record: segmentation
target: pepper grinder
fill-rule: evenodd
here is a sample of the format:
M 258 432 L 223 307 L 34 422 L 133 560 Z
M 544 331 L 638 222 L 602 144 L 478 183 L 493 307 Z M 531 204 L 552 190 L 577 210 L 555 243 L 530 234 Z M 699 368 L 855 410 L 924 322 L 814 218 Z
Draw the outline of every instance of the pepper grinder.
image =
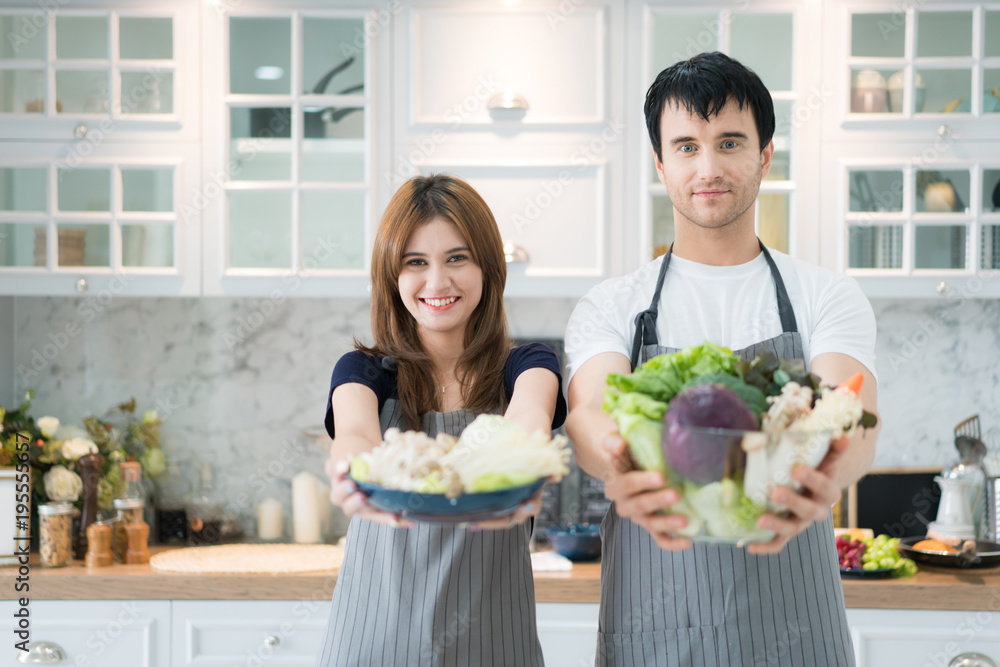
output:
M 96 521 L 98 505 L 98 487 L 101 469 L 105 458 L 99 454 L 89 454 L 80 458 L 78 462 L 80 469 L 83 491 L 83 506 L 79 529 L 77 533 L 74 545 L 74 558 L 78 560 L 84 560 L 88 549 L 87 528 Z
M 111 546 L 112 530 L 110 525 L 102 522 L 95 522 L 89 526 L 87 530 L 88 542 L 88 551 L 86 555 L 86 565 L 88 568 L 97 567 L 106 567 L 112 565 L 113 561 L 111 550 Z
M 149 562 L 150 556 L 148 546 L 149 526 L 142 519 L 133 523 L 127 524 L 125 527 L 127 538 L 127 549 L 124 560 L 125 564 L 144 564 Z

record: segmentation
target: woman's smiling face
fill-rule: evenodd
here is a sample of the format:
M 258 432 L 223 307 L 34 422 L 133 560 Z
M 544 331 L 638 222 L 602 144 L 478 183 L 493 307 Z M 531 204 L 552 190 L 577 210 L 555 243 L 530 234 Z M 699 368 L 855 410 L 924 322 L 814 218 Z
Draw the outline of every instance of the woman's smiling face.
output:
M 446 333 L 458 331 L 464 335 L 465 326 L 481 300 L 483 284 L 482 270 L 472 256 L 468 244 L 456 225 L 442 218 L 435 218 L 415 230 L 407 242 L 402 258 L 398 282 L 400 296 L 407 310 L 414 317 L 420 334 L 432 332 Z

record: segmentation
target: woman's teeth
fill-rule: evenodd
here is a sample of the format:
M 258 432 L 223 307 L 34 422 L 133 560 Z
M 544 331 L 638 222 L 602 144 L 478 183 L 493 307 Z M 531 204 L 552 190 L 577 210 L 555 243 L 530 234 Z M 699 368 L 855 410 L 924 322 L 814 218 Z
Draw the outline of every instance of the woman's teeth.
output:
M 456 301 L 458 297 L 448 297 L 450 298 L 438 299 L 423 299 L 423 301 L 429 305 L 437 307 L 448 305 Z

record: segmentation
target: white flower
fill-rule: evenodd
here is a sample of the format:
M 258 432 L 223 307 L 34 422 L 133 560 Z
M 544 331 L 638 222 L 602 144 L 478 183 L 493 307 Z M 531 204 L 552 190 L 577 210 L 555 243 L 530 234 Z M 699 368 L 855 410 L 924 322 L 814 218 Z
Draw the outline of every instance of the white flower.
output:
M 92 441 L 85 438 L 73 438 L 64 442 L 62 446 L 62 454 L 64 458 L 75 461 L 85 455 L 96 453 L 98 452 L 98 446 Z
M 54 435 L 51 439 L 56 441 L 69 440 L 75 438 L 88 438 L 88 434 L 86 430 L 77 426 L 69 424 L 61 424 Z
M 53 437 L 60 425 L 58 418 L 47 416 L 39 418 L 36 422 L 44 437 L 50 439 Z
M 77 474 L 60 465 L 55 465 L 43 477 L 46 494 L 53 501 L 77 501 L 82 490 L 82 481 Z
M 158 412 L 154 409 L 149 409 L 144 412 L 142 418 L 142 424 L 148 424 L 158 420 Z

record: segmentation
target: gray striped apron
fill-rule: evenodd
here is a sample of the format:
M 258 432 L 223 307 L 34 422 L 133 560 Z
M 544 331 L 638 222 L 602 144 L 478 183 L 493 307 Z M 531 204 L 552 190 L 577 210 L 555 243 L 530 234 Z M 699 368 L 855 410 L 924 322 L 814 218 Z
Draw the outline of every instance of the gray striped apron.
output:
M 755 556 L 738 547 L 697 543 L 682 552 L 662 551 L 643 528 L 617 516 L 612 506 L 602 523 L 603 552 L 597 665 L 613 667 L 771 665 L 815 667 L 854 664 L 843 599 L 831 518 L 814 524 L 790 541 L 778 555 Z M 767 350 L 782 358 L 803 358 L 803 350 L 793 311 L 780 274 L 767 250 L 761 243 L 775 286 L 783 334 L 736 352 L 742 359 L 749 359 Z M 671 254 L 664 257 L 650 309 L 637 315 L 632 365 L 678 349 L 657 344 L 656 320 L 661 290 Z
M 474 532 L 448 524 L 418 523 L 411 529 L 397 529 L 354 516 L 349 525 L 345 555 L 334 591 L 331 615 L 317 662 L 318 667 L 371 665 L 420 666 L 510 665 L 539 666 L 544 665 L 536 625 L 534 585 L 529 554 L 530 526 L 526 523 L 507 530 Z M 433 437 L 442 432 L 457 436 L 477 415 L 466 410 L 443 413 L 429 412 L 422 416 L 421 430 Z M 400 403 L 393 398 L 387 400 L 380 415 L 381 432 L 394 425 L 404 429 Z

